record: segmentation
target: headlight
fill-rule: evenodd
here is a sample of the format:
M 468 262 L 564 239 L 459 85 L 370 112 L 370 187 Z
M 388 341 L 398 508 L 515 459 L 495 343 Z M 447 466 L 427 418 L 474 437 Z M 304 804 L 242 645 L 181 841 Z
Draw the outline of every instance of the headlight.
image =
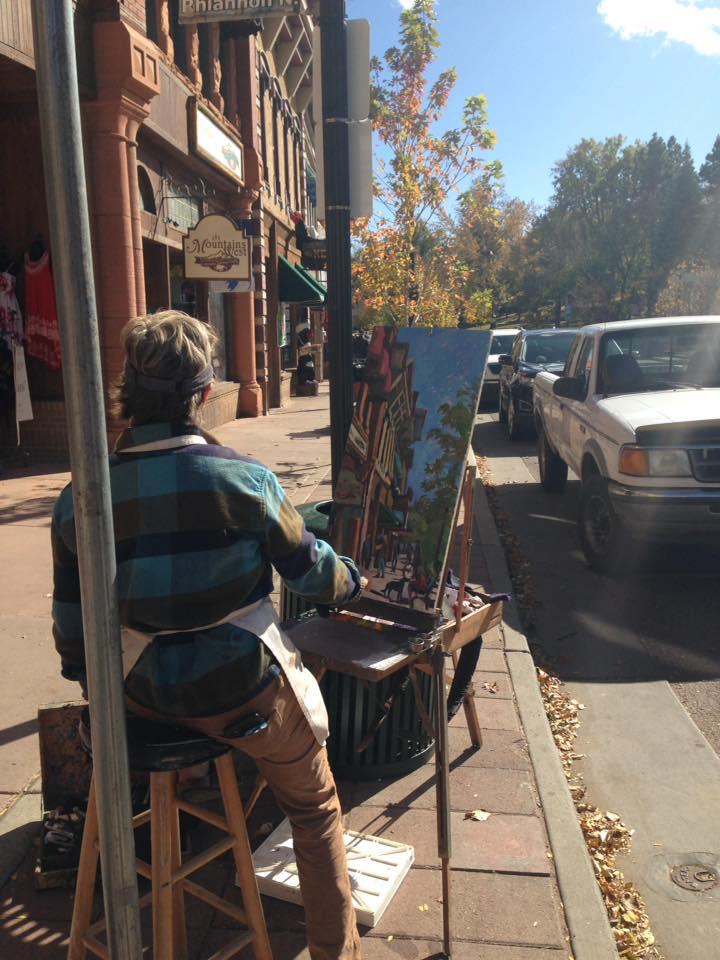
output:
M 640 477 L 691 477 L 692 473 L 687 452 L 682 449 L 659 448 L 653 449 L 630 446 L 625 446 L 620 450 L 619 472 L 626 475 Z

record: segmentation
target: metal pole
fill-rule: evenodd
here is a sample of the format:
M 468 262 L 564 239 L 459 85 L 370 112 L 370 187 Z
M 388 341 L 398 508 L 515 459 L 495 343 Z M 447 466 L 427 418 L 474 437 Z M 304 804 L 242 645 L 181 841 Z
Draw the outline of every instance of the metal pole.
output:
M 333 487 L 336 482 L 353 414 L 352 339 L 352 307 L 348 127 L 347 64 L 344 0 L 320 0 L 323 121 L 324 131 L 325 216 L 328 256 L 328 297 L 327 304 L 329 325 L 330 371 L 331 459 Z
M 72 0 L 33 0 L 32 4 L 39 112 L 63 361 L 63 373 L 75 510 L 75 519 L 93 741 L 103 887 L 111 960 L 139 960 L 142 951 L 127 751 L 118 608 L 115 587 L 116 573 L 103 390 L 84 166 L 74 34 Z
M 438 855 L 441 861 L 443 917 L 443 950 L 445 958 L 451 960 L 452 945 L 451 922 L 451 862 L 452 848 L 449 782 L 449 739 L 445 669 L 445 655 L 440 640 L 431 658 L 435 703 L 437 736 L 435 760 L 436 770 L 436 808 L 438 843 Z

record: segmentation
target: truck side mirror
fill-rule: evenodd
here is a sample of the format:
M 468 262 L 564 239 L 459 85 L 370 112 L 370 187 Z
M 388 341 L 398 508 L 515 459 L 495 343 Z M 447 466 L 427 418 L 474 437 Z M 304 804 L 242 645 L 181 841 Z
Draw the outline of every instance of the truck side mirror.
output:
M 560 377 L 553 383 L 553 393 L 557 396 L 567 399 L 578 400 L 584 399 L 586 388 L 584 377 Z
M 513 361 L 512 356 L 508 354 L 501 354 L 498 358 L 499 363 L 504 366 L 513 366 Z

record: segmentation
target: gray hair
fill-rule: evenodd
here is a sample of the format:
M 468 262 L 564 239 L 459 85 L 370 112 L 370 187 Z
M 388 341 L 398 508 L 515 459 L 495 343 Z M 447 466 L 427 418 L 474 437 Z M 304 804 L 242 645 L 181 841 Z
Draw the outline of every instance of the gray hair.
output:
M 167 310 L 131 320 L 121 331 L 121 343 L 125 356 L 125 368 L 114 389 L 114 413 L 137 424 L 166 421 L 192 423 L 198 419 L 204 387 L 190 394 L 172 390 L 162 391 L 143 385 L 143 379 L 150 378 L 177 384 L 195 379 L 211 364 L 213 349 L 217 341 L 217 335 L 211 326 L 179 310 Z

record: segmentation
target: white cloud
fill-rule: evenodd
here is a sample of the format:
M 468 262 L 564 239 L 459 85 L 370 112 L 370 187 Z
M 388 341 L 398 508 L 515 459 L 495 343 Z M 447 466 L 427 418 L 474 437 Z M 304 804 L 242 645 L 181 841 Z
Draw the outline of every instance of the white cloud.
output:
M 413 6 L 414 0 L 398 0 L 399 3 L 403 8 L 408 9 Z
M 702 0 L 601 0 L 596 10 L 612 30 L 625 40 L 643 37 L 664 36 L 666 41 L 684 43 L 694 48 L 697 53 L 708 56 L 720 56 L 720 6 L 717 2 L 707 3 Z

